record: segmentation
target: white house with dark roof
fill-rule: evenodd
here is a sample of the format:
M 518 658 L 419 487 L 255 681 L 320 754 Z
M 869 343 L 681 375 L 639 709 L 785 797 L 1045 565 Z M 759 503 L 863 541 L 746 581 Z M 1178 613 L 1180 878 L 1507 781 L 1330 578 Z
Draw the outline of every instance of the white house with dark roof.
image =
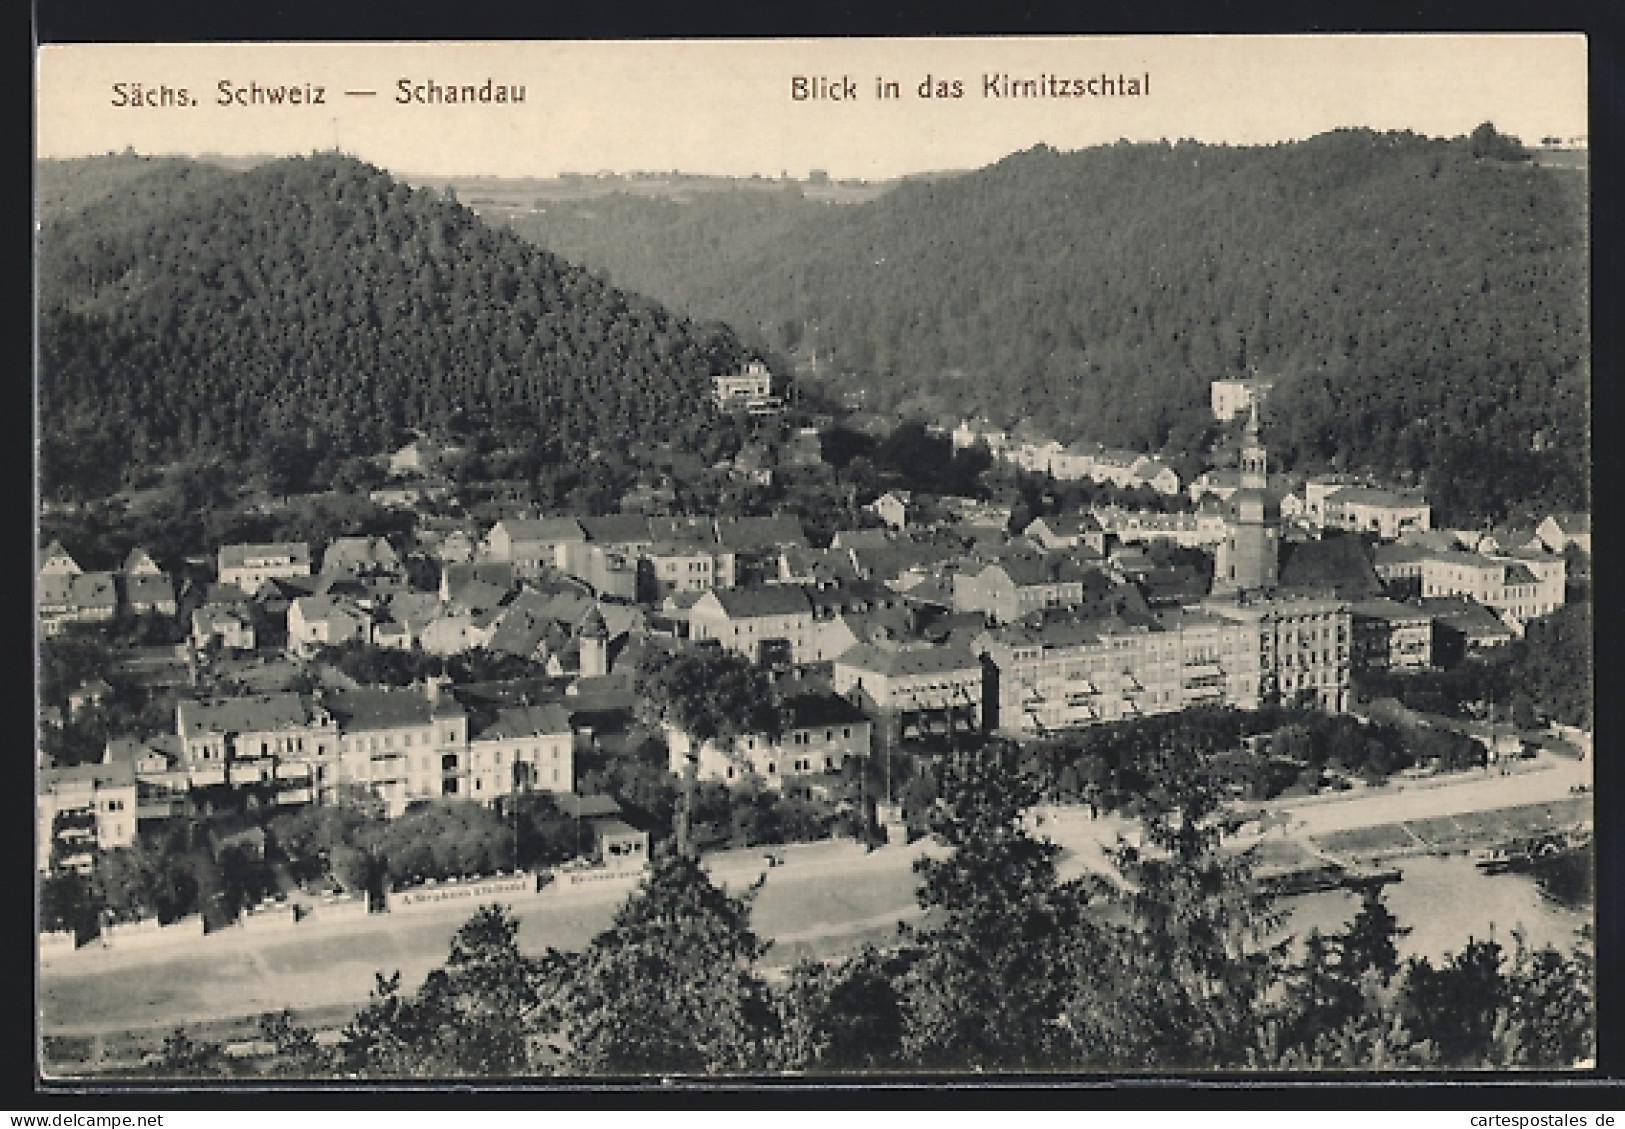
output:
M 69 553 L 56 541 L 43 552 L 37 578 L 37 607 L 42 635 L 55 635 L 68 622 L 102 622 L 115 617 L 119 603 L 115 574 L 108 572 L 84 572 Z
M 1432 657 L 1436 665 L 1451 667 L 1466 656 L 1482 654 L 1512 641 L 1517 635 L 1504 620 L 1468 595 L 1425 597 L 1415 600 L 1415 605 L 1430 618 L 1433 624 Z
M 491 561 L 510 563 L 517 576 L 538 576 L 546 569 L 566 567 L 566 546 L 586 543 L 587 535 L 580 522 L 573 517 L 545 517 L 529 519 L 506 519 L 493 526 L 486 538 L 488 556 Z
M 401 566 L 399 555 L 385 538 L 376 536 L 338 537 L 328 545 L 323 555 L 321 568 L 323 573 L 360 576 L 397 573 Z
M 119 604 L 115 574 L 108 572 L 80 572 L 67 575 L 41 575 L 39 587 L 39 609 L 42 632 L 47 635 L 56 634 L 65 624 L 105 622 L 115 617 Z
M 718 407 L 725 410 L 741 409 L 753 414 L 773 414 L 782 406 L 781 399 L 772 392 L 773 383 L 771 371 L 766 364 L 758 360 L 752 360 L 743 365 L 738 372 L 712 375 L 712 398 Z
M 489 646 L 506 609 L 500 606 L 476 611 L 465 610 L 455 607 L 447 607 L 417 632 L 417 644 L 426 653 L 444 656 L 461 654 L 473 649 Z
M 93 869 L 95 852 L 130 846 L 134 842 L 137 820 L 137 789 L 133 766 L 126 761 L 40 769 L 37 775 L 36 801 L 37 867 L 41 872 L 72 870 L 88 874 Z
M 469 746 L 470 784 L 469 798 L 485 802 L 516 792 L 542 791 L 553 793 L 573 792 L 575 732 L 569 712 L 558 704 L 551 704 L 500 708 L 494 720 L 472 735 Z
M 310 547 L 302 542 L 226 545 L 219 548 L 217 565 L 219 583 L 235 585 L 247 594 L 255 594 L 266 580 L 281 577 L 291 578 L 308 576 L 312 574 Z
M 1544 546 L 1553 553 L 1560 553 L 1572 545 L 1589 554 L 1591 550 L 1590 514 L 1569 512 L 1549 515 L 1536 528 L 1536 534 Z
M 1401 492 L 1365 486 L 1342 486 L 1327 492 L 1320 503 L 1321 522 L 1325 527 L 1372 534 L 1385 541 L 1393 541 L 1406 532 L 1422 532 L 1430 529 L 1431 509 L 1425 498 L 1415 492 Z M 1312 521 L 1315 508 L 1310 506 Z
M 732 588 L 735 581 L 735 554 L 714 543 L 709 545 L 685 541 L 657 541 L 642 552 L 640 559 L 640 599 L 655 603 L 674 593 L 703 591 L 715 588 Z
M 190 643 L 196 650 L 203 650 L 213 645 L 232 650 L 255 650 L 256 638 L 253 615 L 245 602 L 231 605 L 211 604 L 196 608 L 192 613 Z
M 172 616 L 178 613 L 174 583 L 156 564 L 144 549 L 135 546 L 126 557 L 120 575 L 120 583 L 123 589 L 123 603 L 130 612 L 137 614 L 155 614 Z
M 1566 563 L 1562 557 L 1541 553 L 1492 557 L 1459 551 L 1431 554 L 1421 560 L 1421 596 L 1425 598 L 1465 595 L 1499 615 L 1514 633 L 1520 635 L 1527 620 L 1549 614 L 1565 602 Z
M 341 646 L 350 642 L 371 642 L 372 617 L 348 597 L 325 594 L 303 597 L 292 602 L 287 616 L 287 633 L 289 649 L 301 654 L 309 654 L 325 646 Z
M 131 766 L 135 776 L 137 792 L 135 813 L 138 825 L 142 820 L 170 818 L 183 813 L 190 786 L 189 778 L 183 764 L 181 739 L 175 734 L 168 733 L 141 740 L 130 738 L 112 738 L 107 742 L 102 760 L 104 764 L 124 763 Z
M 890 490 L 864 508 L 885 522 L 888 527 L 899 530 L 904 529 L 910 524 L 910 517 L 916 508 L 913 497 L 909 491 L 899 490 Z
M 956 646 L 882 646 L 862 642 L 834 660 L 833 686 L 836 692 L 859 701 L 874 714 L 898 718 L 905 736 L 932 731 L 945 732 L 980 728 L 984 674 L 981 662 L 968 648 Z
M 1466 548 L 1485 555 L 1506 554 L 1527 550 L 1544 551 L 1545 546 L 1533 523 L 1506 523 L 1485 531 L 1479 531 Z
M 1210 406 L 1214 418 L 1221 422 L 1227 422 L 1263 403 L 1275 381 L 1257 378 L 1227 378 L 1210 381 Z
M 424 475 L 438 468 L 442 451 L 439 447 L 424 439 L 419 438 L 411 441 L 387 457 L 388 473 L 393 477 L 403 477 L 411 475 Z
M 789 778 L 840 771 L 847 758 L 870 755 L 873 725 L 857 706 L 835 694 L 805 694 L 781 702 L 786 722 L 777 736 L 761 733 L 741 735 L 730 742 L 706 741 L 699 744 L 679 728 L 665 726 L 671 772 L 682 776 L 691 760 L 695 761 L 698 779 L 740 784 L 753 777 L 772 789 L 782 789 Z
M 58 541 L 53 540 L 41 554 L 37 573 L 41 576 L 75 575 L 83 571 L 73 557 Z
M 469 798 L 471 791 L 468 752 L 468 716 L 461 705 L 433 681 L 421 687 L 398 689 L 377 688 L 337 691 L 324 700 L 339 726 L 340 778 L 363 784 L 383 801 L 391 817 L 400 815 L 411 800 L 443 797 Z
M 1023 531 L 1023 535 L 1031 539 L 1046 550 L 1077 547 L 1085 544 L 1101 555 L 1105 553 L 1105 533 L 1098 518 L 1089 512 L 1076 514 L 1044 515 L 1033 520 Z
M 605 549 L 633 557 L 653 544 L 656 538 L 649 517 L 639 514 L 612 514 L 576 519 L 586 535 L 587 542 Z
M 193 788 L 226 785 L 239 786 L 289 781 L 298 786 L 331 789 L 338 784 L 338 729 L 334 718 L 318 701 L 299 693 L 284 692 L 227 698 L 183 699 L 176 706 L 176 731 L 181 741 L 181 758 Z
M 1005 552 L 986 562 L 969 563 L 952 576 L 953 610 L 957 612 L 980 611 L 1000 623 L 1012 622 L 1036 610 L 1075 606 L 1084 602 L 1085 583 L 1098 571 L 1060 553 L 1046 555 L 1034 552 Z
M 714 590 L 701 597 L 688 612 L 690 637 L 695 640 L 716 640 L 725 648 L 759 663 L 815 661 L 810 657 L 816 652 L 813 607 L 802 589 L 787 585 L 774 585 L 761 588 Z
M 859 578 L 849 550 L 833 547 L 826 549 L 792 547 L 783 551 L 779 559 L 778 583 L 807 584 L 835 583 Z

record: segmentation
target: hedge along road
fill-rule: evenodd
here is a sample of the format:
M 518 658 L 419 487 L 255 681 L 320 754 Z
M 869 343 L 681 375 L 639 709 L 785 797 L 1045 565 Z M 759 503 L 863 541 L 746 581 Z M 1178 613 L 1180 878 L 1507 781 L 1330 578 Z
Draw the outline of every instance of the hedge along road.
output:
M 607 926 L 634 886 L 620 881 L 549 889 L 538 895 L 498 896 L 324 923 L 318 915 L 279 931 L 251 932 L 236 928 L 141 949 L 86 947 L 43 966 L 39 994 L 43 1032 L 54 1035 L 87 1035 L 256 1016 L 263 1012 L 364 1004 L 379 973 L 401 972 L 403 989 L 415 989 L 430 970 L 444 963 L 451 937 L 481 903 L 500 902 L 511 905 L 520 921 L 519 943 L 523 951 L 537 955 L 550 947 L 578 951 Z M 706 860 L 715 880 L 737 895 L 765 873 L 767 880 L 753 898 L 752 924 L 763 937 L 784 939 L 769 952 L 766 964 L 789 964 L 801 956 L 826 956 L 869 941 L 883 943 L 893 937 L 896 922 L 918 917 L 912 861 L 931 846 L 888 847 L 869 853 L 852 843 L 822 843 L 771 848 L 784 865 L 767 867 L 767 849 L 726 853 Z

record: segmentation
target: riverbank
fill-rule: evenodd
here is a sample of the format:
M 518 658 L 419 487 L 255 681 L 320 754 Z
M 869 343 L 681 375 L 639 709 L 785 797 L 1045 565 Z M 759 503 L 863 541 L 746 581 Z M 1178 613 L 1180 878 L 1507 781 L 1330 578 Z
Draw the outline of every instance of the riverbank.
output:
M 134 1031 L 150 1042 L 181 1024 L 239 1024 L 283 1007 L 331 1017 L 364 1004 L 379 972 L 399 971 L 410 989 L 444 961 L 451 936 L 473 910 L 469 904 L 453 902 L 400 915 L 387 913 L 324 923 L 317 917 L 277 933 L 228 930 L 157 949 L 88 949 L 62 955 L 43 968 L 40 983 L 41 1028 L 52 1037 L 92 1038 Z M 885 944 L 894 938 L 897 922 L 918 920 L 916 859 L 945 849 L 927 840 L 869 850 L 848 840 L 709 854 L 705 864 L 718 883 L 737 895 L 761 881 L 752 901 L 752 923 L 760 936 L 775 941 L 764 966 L 782 970 L 800 959 L 837 956 L 866 943 Z M 1282 805 L 1293 817 L 1277 836 L 1302 840 L 1355 829 L 1574 799 L 1569 789 L 1590 780 L 1589 767 L 1557 760 L 1512 777 L 1459 774 L 1415 789 L 1403 785 L 1356 797 Z M 520 923 L 519 943 L 525 953 L 581 949 L 609 924 L 634 882 L 568 887 L 556 883 L 540 894 L 510 899 Z M 1063 879 L 1090 872 L 1111 876 L 1105 850 L 1138 825 L 1118 815 L 1091 818 L 1087 808 L 1047 806 L 1035 813 L 1034 830 L 1062 846 L 1057 866 Z M 1356 904 L 1347 894 L 1307 895 L 1326 899 L 1332 917 Z M 1391 897 L 1410 890 L 1415 859 L 1403 864 L 1404 880 L 1389 888 Z M 769 866 L 768 853 L 784 861 Z

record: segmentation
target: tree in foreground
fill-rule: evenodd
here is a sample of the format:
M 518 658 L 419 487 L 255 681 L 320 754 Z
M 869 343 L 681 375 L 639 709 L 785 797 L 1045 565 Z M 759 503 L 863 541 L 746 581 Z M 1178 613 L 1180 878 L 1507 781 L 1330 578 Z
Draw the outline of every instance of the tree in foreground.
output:
M 1100 924 L 1094 935 L 1077 935 L 1064 1021 L 1076 1040 L 1078 1063 L 1093 1068 L 1148 1069 L 1217 1069 L 1245 1067 L 1259 1027 L 1259 1007 L 1280 974 L 1286 943 L 1268 941 L 1279 922 L 1269 898 L 1253 879 L 1246 857 L 1220 849 L 1230 826 L 1222 813 L 1223 784 L 1202 742 L 1177 733 L 1165 734 L 1142 762 L 1147 785 L 1140 799 L 1141 842 L 1120 841 L 1109 855 L 1121 882 L 1095 920 Z
M 514 1077 L 532 1073 L 532 1044 L 541 1034 L 545 1017 L 540 990 L 541 966 L 518 951 L 518 922 L 505 906 L 482 907 L 453 937 L 446 965 L 431 972 L 415 994 L 401 994 L 399 973 L 387 978 L 379 974 L 372 999 L 345 1030 L 340 1052 L 346 1071 L 366 1077 Z
M 635 685 L 643 722 L 654 728 L 669 726 L 685 733 L 697 748 L 710 740 L 728 744 L 746 733 L 779 734 L 784 722 L 764 671 L 732 652 L 695 650 L 674 656 L 652 650 L 639 667 Z M 680 853 L 693 854 L 691 831 L 697 770 L 696 751 L 685 767 L 676 846 Z
M 568 962 L 560 987 L 564 1074 L 733 1073 L 769 1068 L 778 1025 L 767 988 L 755 968 L 768 946 L 750 930 L 748 900 L 732 897 L 714 885 L 696 861 L 679 854 L 656 858 L 641 888 L 616 914 L 612 927 L 594 939 L 584 953 Z
M 848 959 L 824 963 L 807 960 L 792 968 L 788 984 L 776 996 L 779 1013 L 779 1037 L 773 1068 L 784 1071 L 820 1073 L 883 1071 L 900 1067 L 905 1025 L 904 1002 L 899 989 L 899 961 L 869 946 Z
M 708 1074 L 914 1070 L 1368 1070 L 1571 1067 L 1595 1055 L 1594 964 L 1588 936 L 1571 955 L 1517 944 L 1510 962 L 1495 942 L 1475 941 L 1440 963 L 1400 956 L 1401 927 L 1374 892 L 1342 931 L 1310 934 L 1295 957 L 1242 854 L 1224 850 L 1220 790 L 1199 746 L 1172 738 L 1156 750 L 1141 843 L 1119 843 L 1113 854 L 1121 883 L 1058 880 L 1056 847 L 1027 833 L 1025 820 L 1037 794 L 1018 769 L 1016 748 L 995 744 L 948 761 L 929 818 L 949 854 L 917 863 L 927 920 L 892 949 L 795 967 L 784 987 L 770 990 L 758 970 L 768 946 L 749 927 L 750 901 L 717 888 L 697 861 L 680 854 L 657 857 L 643 884 L 583 953 L 527 958 L 518 950 L 518 922 L 502 907 L 484 907 L 455 936 L 447 962 L 411 994 L 384 977 L 331 1057 L 286 1016 L 267 1018 L 261 1032 L 277 1049 L 273 1073 L 398 1078 Z M 224 1076 L 241 1068 L 218 1048 L 176 1034 L 151 1072 L 170 1077 Z
M 918 901 L 939 923 L 911 932 L 907 944 L 915 959 L 900 983 L 905 1023 L 900 1056 L 910 1065 L 943 1069 L 1028 1069 L 1063 1065 L 1070 1058 L 1071 1038 L 1057 1022 L 1068 985 L 1067 962 L 1087 897 L 1082 885 L 1058 882 L 1054 862 L 1060 848 L 1029 835 L 1022 824 L 1023 812 L 1037 801 L 1037 792 L 1016 769 L 1017 749 L 995 744 L 957 757 L 946 766 L 932 823 L 935 834 L 953 853 L 944 859 L 924 858 L 915 863 L 922 880 Z

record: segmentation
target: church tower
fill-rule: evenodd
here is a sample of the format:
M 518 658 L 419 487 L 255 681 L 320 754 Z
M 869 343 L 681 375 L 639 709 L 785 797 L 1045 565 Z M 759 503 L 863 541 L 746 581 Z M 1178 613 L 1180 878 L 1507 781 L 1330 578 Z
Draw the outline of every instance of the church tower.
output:
M 589 611 L 576 630 L 580 660 L 579 674 L 582 678 L 602 677 L 608 674 L 608 655 L 609 631 L 601 612 L 596 604 Z
M 1217 552 L 1213 590 L 1215 594 L 1272 590 L 1277 586 L 1280 545 L 1280 503 L 1268 490 L 1267 452 L 1260 439 L 1256 402 L 1248 419 L 1240 463 L 1240 487 L 1229 499 L 1226 508 L 1226 535 Z
M 1245 432 L 1245 439 L 1240 458 L 1240 489 L 1245 490 L 1265 490 L 1267 486 L 1267 451 L 1260 442 L 1257 406 L 1255 401 L 1252 406 Z

